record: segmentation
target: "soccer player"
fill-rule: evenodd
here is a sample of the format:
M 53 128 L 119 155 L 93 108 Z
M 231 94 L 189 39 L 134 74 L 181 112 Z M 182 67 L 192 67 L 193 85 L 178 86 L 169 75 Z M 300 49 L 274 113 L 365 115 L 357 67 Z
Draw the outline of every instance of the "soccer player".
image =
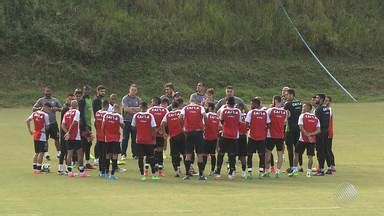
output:
M 158 169 L 158 174 L 161 178 L 162 177 L 164 176 L 163 165 L 163 150 L 165 146 L 165 138 L 163 132 L 163 130 L 161 130 L 161 121 L 162 121 L 164 117 L 168 112 L 167 108 L 160 106 L 161 102 L 162 102 L 160 98 L 159 97 L 155 97 L 151 99 L 152 107 L 148 109 L 148 112 L 154 116 L 157 127 L 156 130 L 157 131 L 156 138 L 155 148 L 154 152 L 155 162 L 156 169 Z M 148 169 L 150 164 L 146 164 L 146 169 Z M 163 102 L 167 101 L 165 98 Z
M 81 100 L 83 93 L 82 89 L 80 88 L 76 88 L 74 91 L 74 93 L 76 101 L 80 102 L 79 101 Z
M 113 112 L 113 107 L 115 103 L 116 105 L 117 99 L 117 94 L 113 93 L 112 93 L 109 98 L 109 106 L 107 111 L 109 112 Z
M 166 98 L 168 100 L 168 104 L 171 104 L 173 102 L 175 95 L 176 91 L 175 93 L 175 88 L 173 84 L 174 83 L 169 82 L 164 85 L 164 93 L 166 93 L 159 98 L 162 99 Z
M 104 134 L 105 138 L 105 153 L 106 151 L 105 175 L 106 177 L 109 173 L 110 161 L 112 161 L 112 165 L 111 174 L 107 177 L 112 180 L 116 180 L 119 178 L 115 174 L 116 171 L 118 171 L 118 166 L 117 162 L 118 156 L 121 153 L 120 142 L 121 137 L 120 128 L 123 129 L 124 127 L 124 122 L 123 117 L 119 114 L 121 111 L 119 105 L 115 104 L 113 108 L 113 113 L 105 113 L 102 123 L 102 130 Z
M 328 139 L 330 160 L 330 164 L 327 164 L 331 169 L 332 172 L 336 172 L 335 160 L 333 151 L 332 150 L 332 146 L 334 133 L 333 124 L 333 111 L 331 106 L 332 100 L 333 99 L 329 96 L 326 96 L 325 101 L 324 103 L 329 107 L 330 111 L 330 119 L 328 133 Z
M 101 177 L 105 177 L 106 175 L 106 149 L 105 136 L 104 131 L 102 127 L 104 116 L 108 113 L 109 103 L 106 99 L 102 103 L 102 109 L 98 110 L 95 114 L 95 123 L 94 123 L 96 131 L 96 146 L 94 147 L 98 146 L 98 154 L 99 164 L 99 176 Z
M 204 125 L 204 118 L 205 112 L 204 108 L 200 105 L 193 99 L 190 104 L 184 107 L 181 111 L 179 118 L 182 120 L 181 123 L 184 129 L 186 136 L 186 158 L 185 162 L 186 166 L 186 176 L 182 179 L 187 180 L 191 178 L 191 174 L 190 170 L 192 162 L 192 155 L 196 151 L 198 158 L 199 180 L 204 180 L 208 179 L 204 175 L 204 170 L 205 166 L 203 157 L 206 156 L 206 150 L 204 141 L 203 137 Z
M 206 113 L 205 118 L 204 138 L 207 151 L 207 154 L 209 154 L 211 159 L 211 169 L 210 176 L 213 176 L 216 166 L 216 152 L 218 139 L 218 135 L 220 123 L 219 115 L 218 114 L 214 112 L 215 108 L 215 104 L 211 102 L 207 104 L 207 108 L 208 113 Z
M 247 114 L 246 108 L 244 104 L 239 104 L 235 106 L 241 111 L 241 120 L 239 128 L 239 135 L 237 149 L 237 154 L 241 162 L 242 172 L 241 176 L 244 178 L 247 178 L 246 166 L 247 166 L 246 160 L 247 152 L 247 137 L 248 129 L 245 122 Z
M 83 87 L 83 95 L 79 102 L 78 101 L 79 106 L 80 116 L 80 124 L 81 138 L 83 151 L 85 158 L 85 164 L 86 169 L 96 169 L 95 167 L 90 164 L 90 151 L 92 144 L 92 116 L 93 112 L 92 107 L 92 100 L 90 96 L 91 88 L 88 84 Z
M 247 113 L 245 121 L 247 126 L 250 130 L 249 135 L 247 152 L 248 156 L 247 158 L 248 174 L 248 178 L 252 178 L 252 171 L 253 173 L 252 167 L 253 161 L 252 163 L 253 154 L 257 152 L 259 156 L 259 170 L 258 175 L 260 179 L 263 175 L 265 167 L 265 157 L 266 153 L 265 152 L 266 146 L 265 141 L 266 143 L 267 132 L 268 126 L 270 122 L 269 116 L 266 111 L 261 105 L 261 101 L 258 97 L 251 100 L 251 110 Z
M 161 124 L 161 128 L 165 137 L 170 137 L 170 148 L 172 163 L 175 173 L 175 177 L 180 177 L 180 164 L 181 160 L 182 160 L 180 156 L 182 156 L 185 163 L 185 135 L 182 130 L 179 117 L 181 113 L 181 108 L 178 102 L 174 101 L 172 104 L 172 110 L 166 114 L 162 120 Z M 166 132 L 166 128 L 168 128 L 168 133 Z
M 105 99 L 103 99 L 106 93 L 106 89 L 103 85 L 99 85 L 96 89 L 96 95 L 93 100 L 92 103 L 92 107 L 94 116 L 96 119 L 96 112 L 102 109 L 102 104 L 104 100 Z M 95 158 L 94 165 L 97 165 L 99 162 L 100 153 L 100 149 L 99 142 L 96 141 L 96 143 L 94 149 Z
M 66 141 L 67 145 L 67 157 L 66 159 L 68 175 L 70 177 L 74 177 L 77 175 L 72 169 L 72 158 L 74 151 L 77 155 L 78 163 L 78 168 L 80 172 L 80 177 L 88 177 L 89 175 L 85 170 L 83 164 L 83 151 L 81 146 L 80 125 L 80 113 L 78 110 L 78 102 L 74 99 L 71 103 L 71 109 L 66 112 L 63 118 L 61 127 L 65 133 L 64 137 Z
M 135 113 L 140 111 L 140 110 L 139 106 L 142 100 L 137 95 L 138 90 L 136 84 L 131 84 L 129 88 L 129 93 L 122 98 L 123 115 L 124 119 L 124 124 L 125 126 L 123 131 L 122 150 L 122 155 L 121 159 L 124 160 L 126 159 L 127 155 L 128 141 L 131 135 L 131 147 L 132 157 L 136 159 L 136 145 L 135 141 L 136 139 L 135 137 L 136 133 L 132 127 L 131 125 L 133 116 Z
M 208 88 L 206 91 L 205 98 L 203 102 L 202 101 L 202 106 L 203 104 L 204 108 L 208 110 L 208 104 L 210 103 L 212 103 L 216 104 L 217 102 L 218 101 L 214 99 L 214 89 L 212 88 Z
M 52 97 L 52 91 L 49 87 L 45 87 L 44 90 L 44 97 L 38 99 L 34 105 L 33 108 L 33 112 L 40 110 L 45 103 L 50 103 L 52 107 L 47 114 L 48 114 L 49 118 L 50 125 L 48 127 L 49 129 L 46 134 L 48 135 L 47 140 L 50 138 L 54 139 L 55 146 L 57 151 L 57 156 L 58 158 L 60 154 L 59 133 L 59 129 L 56 118 L 56 112 L 60 112 L 62 108 L 61 104 L 60 103 L 56 98 Z M 48 153 L 48 141 L 46 142 L 45 151 L 45 158 L 50 161 L 50 157 Z
M 328 133 L 330 118 L 330 111 L 329 107 L 324 104 L 325 96 L 325 94 L 317 94 L 316 98 L 318 107 L 316 108 L 315 113 L 316 117 L 319 119 L 320 123 L 321 131 L 317 136 L 316 146 L 317 148 L 317 156 L 319 165 L 319 169 L 317 173 L 316 172 L 316 176 L 324 176 L 325 169 L 324 168 L 325 160 L 328 160 L 328 164 L 330 164 L 329 148 L 328 139 Z M 327 174 L 332 174 L 332 172 L 327 172 Z
M 202 105 L 203 105 L 203 101 L 204 101 L 206 97 L 205 92 L 205 86 L 203 82 L 198 82 L 196 88 L 196 92 L 190 95 L 190 101 L 193 100 L 197 102 L 197 104 Z
M 221 122 L 222 126 L 222 137 L 219 143 L 219 150 L 217 162 L 217 167 L 215 175 L 216 179 L 220 178 L 221 169 L 223 162 L 224 154 L 227 153 L 229 159 L 230 169 L 228 174 L 228 178 L 232 181 L 235 177 L 236 150 L 237 141 L 239 137 L 239 128 L 241 120 L 241 111 L 235 107 L 235 97 L 227 97 L 227 107 L 222 110 L 219 118 Z
M 41 174 L 41 168 L 44 154 L 45 150 L 46 140 L 47 142 L 46 132 L 49 126 L 49 117 L 47 113 L 52 112 L 50 111 L 51 107 L 51 103 L 46 103 L 44 104 L 43 105 L 42 110 L 37 110 L 32 113 L 27 119 L 26 122 L 29 133 L 33 136 L 35 153 L 33 159 L 33 174 Z M 34 130 L 33 132 L 31 128 L 31 123 L 33 120 Z
M 291 168 L 293 167 L 294 151 L 294 147 L 296 144 L 299 138 L 300 134 L 300 130 L 298 124 L 297 126 L 298 119 L 302 111 L 302 105 L 301 101 L 295 98 L 295 90 L 293 89 L 289 89 L 285 92 L 287 92 L 286 97 L 286 102 L 284 106 L 284 109 L 288 111 L 288 124 L 286 132 L 286 138 L 285 140 L 287 148 L 289 160 L 289 164 L 290 166 L 287 170 L 288 173 L 291 172 Z M 302 155 L 299 155 L 299 164 L 302 165 Z M 302 172 L 302 168 L 298 168 L 301 170 Z
M 289 173 L 289 176 L 298 176 L 298 163 L 299 158 L 298 156 L 303 154 L 305 149 L 308 157 L 308 165 L 306 175 L 307 177 L 311 177 L 312 168 L 313 162 L 313 157 L 315 154 L 316 136 L 320 131 L 320 121 L 315 115 L 311 113 L 312 107 L 310 103 L 304 103 L 302 106 L 302 113 L 299 117 L 298 122 L 300 129 L 300 135 L 298 143 L 296 145 L 295 150 L 294 165 L 291 173 Z
M 215 108 L 215 110 L 217 113 L 219 109 L 226 104 L 228 98 L 230 97 L 234 97 L 235 99 L 235 104 L 244 104 L 244 102 L 241 98 L 234 96 L 234 90 L 233 86 L 229 85 L 228 85 L 225 90 L 225 94 L 226 96 L 218 101 Z
M 155 119 L 153 115 L 147 112 L 148 106 L 146 102 L 140 102 L 140 112 L 135 113 L 132 119 L 132 127 L 134 127 L 137 132 L 136 136 L 138 163 L 139 168 L 141 176 L 141 180 L 144 181 L 146 180 L 146 176 L 144 174 L 144 156 L 147 157 L 151 167 L 152 175 L 152 180 L 157 180 L 160 178 L 156 174 L 155 162 L 154 157 L 154 150 L 156 135 L 156 124 Z
M 280 173 L 283 161 L 284 139 L 285 134 L 284 131 L 285 123 L 287 119 L 287 112 L 285 109 L 277 107 L 281 102 L 281 96 L 274 96 L 273 98 L 272 107 L 267 110 L 267 113 L 270 120 L 269 135 L 266 142 L 266 171 L 265 176 L 269 176 L 269 169 L 271 162 L 271 154 L 275 146 L 277 150 L 278 161 L 277 164 L 277 169 L 274 177 L 280 177 Z
M 67 146 L 66 141 L 64 138 L 65 133 L 64 132 L 62 128 L 60 126 L 60 154 L 58 166 L 58 170 L 57 174 L 60 175 L 64 175 L 66 170 L 64 166 L 64 161 L 66 157 L 67 150 Z M 75 96 L 72 94 L 68 94 L 63 107 L 61 111 L 60 124 L 61 125 L 65 114 L 70 108 L 71 105 L 70 104 L 72 100 L 75 100 Z

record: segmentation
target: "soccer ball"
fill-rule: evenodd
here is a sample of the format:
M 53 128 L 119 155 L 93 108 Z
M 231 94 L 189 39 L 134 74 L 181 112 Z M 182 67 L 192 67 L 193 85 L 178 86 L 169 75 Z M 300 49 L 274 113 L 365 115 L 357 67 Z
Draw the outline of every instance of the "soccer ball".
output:
M 50 165 L 48 164 L 43 164 L 41 167 L 41 171 L 44 172 L 45 172 L 49 173 L 50 171 Z

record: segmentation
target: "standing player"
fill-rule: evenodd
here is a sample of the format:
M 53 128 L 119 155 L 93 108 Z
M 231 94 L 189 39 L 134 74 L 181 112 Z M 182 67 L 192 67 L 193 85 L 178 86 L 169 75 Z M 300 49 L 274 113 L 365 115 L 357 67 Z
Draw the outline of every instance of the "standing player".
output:
M 265 154 L 266 156 L 265 149 L 265 145 L 267 134 L 268 125 L 270 121 L 269 117 L 265 109 L 261 106 L 261 102 L 259 98 L 254 98 L 251 102 L 251 106 L 252 110 L 249 111 L 246 116 L 245 122 L 250 131 L 249 134 L 247 154 L 248 153 L 247 161 L 248 171 L 248 177 L 252 178 L 252 163 L 253 165 L 252 159 L 254 153 L 258 152 L 259 158 L 259 170 L 258 174 L 259 178 L 263 176 L 263 174 L 265 167 Z
M 241 163 L 242 168 L 242 172 L 241 176 L 244 178 L 248 177 L 247 176 L 246 169 L 247 162 L 246 164 L 247 148 L 247 137 L 248 129 L 245 122 L 247 114 L 245 105 L 243 104 L 239 104 L 235 106 L 241 111 L 241 120 L 239 128 L 239 135 L 237 149 L 237 154 Z
M 108 177 L 110 180 L 116 180 L 119 178 L 115 176 L 115 172 L 118 171 L 118 167 L 117 160 L 118 156 L 121 152 L 120 143 L 121 137 L 120 128 L 123 129 L 124 125 L 123 117 L 119 114 L 121 111 L 119 105 L 115 104 L 113 108 L 113 113 L 105 113 L 102 124 L 102 129 L 105 136 L 105 151 L 106 153 L 105 174 L 106 177 L 109 173 L 110 160 L 112 160 L 112 166 L 111 173 Z
M 207 153 L 210 155 L 211 161 L 211 169 L 210 176 L 213 176 L 216 166 L 216 152 L 218 139 L 218 135 L 220 123 L 220 120 L 218 114 L 214 112 L 215 108 L 215 104 L 210 102 L 207 104 L 208 112 L 205 116 L 205 120 L 204 137 Z
M 193 100 L 197 102 L 197 104 L 202 105 L 203 105 L 203 103 L 206 97 L 205 92 L 205 87 L 204 83 L 200 82 L 199 82 L 196 87 L 196 92 L 190 95 L 190 101 Z
M 71 103 L 71 109 L 66 112 L 63 118 L 61 127 L 65 134 L 64 137 L 66 141 L 67 145 L 67 157 L 66 159 L 68 175 L 70 177 L 74 177 L 77 175 L 72 169 L 72 158 L 74 151 L 77 155 L 77 156 L 80 174 L 81 177 L 87 177 L 89 176 L 85 171 L 83 164 L 83 153 L 81 145 L 80 126 L 79 127 L 80 121 L 80 113 L 78 110 L 78 102 L 74 99 Z
M 182 130 L 179 117 L 181 113 L 180 106 L 175 100 L 172 104 L 172 111 L 168 112 L 164 117 L 161 123 L 161 128 L 165 137 L 170 137 L 170 148 L 172 163 L 175 173 L 175 177 L 180 177 L 180 164 L 181 160 L 180 155 L 184 158 L 183 159 L 185 163 L 185 136 Z M 168 128 L 168 133 L 167 135 L 166 128 Z
M 141 176 L 141 180 L 144 181 L 146 180 L 146 176 L 144 174 L 144 156 L 147 158 L 150 164 L 152 173 L 152 180 L 157 180 L 160 178 L 156 175 L 156 171 L 154 157 L 154 147 L 156 136 L 156 124 L 155 119 L 152 114 L 147 112 L 148 106 L 146 102 L 140 102 L 140 112 L 135 113 L 132 120 L 132 127 L 134 127 L 137 132 L 136 136 L 138 163 L 139 168 Z
M 287 115 L 288 115 L 286 110 L 282 108 L 278 108 L 277 105 L 281 103 L 281 96 L 273 96 L 273 107 L 268 109 L 267 112 L 270 120 L 269 135 L 266 144 L 266 176 L 269 176 L 269 169 L 271 162 L 271 153 L 276 145 L 277 153 L 278 157 L 277 168 L 275 175 L 276 178 L 280 177 L 280 173 L 283 161 L 284 139 L 284 135 L 285 135 L 284 131 L 285 123 L 287 119 Z
M 173 83 L 169 82 L 171 83 L 166 83 L 164 86 L 164 93 L 166 93 L 159 98 L 162 99 L 166 98 L 168 100 L 168 104 L 171 104 L 173 102 L 176 92 L 175 93 L 175 88 L 173 84 Z
M 33 174 L 39 174 L 41 173 L 41 169 L 44 153 L 44 149 L 47 141 L 46 132 L 49 126 L 49 117 L 47 113 L 50 112 L 51 107 L 51 103 L 45 103 L 42 108 L 42 110 L 39 110 L 35 111 L 30 115 L 26 121 L 29 133 L 33 136 L 35 153 L 33 159 Z M 32 131 L 30 122 L 33 121 L 34 129 L 34 131 Z
M 298 156 L 303 154 L 305 149 L 308 157 L 308 166 L 306 174 L 307 177 L 311 177 L 312 168 L 313 162 L 313 157 L 315 154 L 316 136 L 320 131 L 320 124 L 319 120 L 315 115 L 311 113 L 312 107 L 310 103 L 303 103 L 302 113 L 299 117 L 298 124 L 300 128 L 300 137 L 298 142 L 296 145 L 295 150 L 294 165 L 292 171 L 288 176 L 298 176 L 298 161 L 299 157 Z
M 318 106 L 315 111 L 315 116 L 319 119 L 321 128 L 321 132 L 317 135 L 317 140 L 316 144 L 317 148 L 317 154 L 319 166 L 319 169 L 316 175 L 317 176 L 324 176 L 325 168 L 324 170 L 325 160 L 328 160 L 327 163 L 330 164 L 329 148 L 328 139 L 328 133 L 330 118 L 330 109 L 324 103 L 325 98 L 325 94 L 317 94 L 317 98 L 316 96 Z M 332 174 L 332 172 L 328 172 L 327 174 Z
M 61 104 L 60 103 L 56 98 L 52 97 L 52 91 L 49 87 L 45 87 L 44 90 L 44 97 L 38 99 L 34 105 L 33 108 L 33 112 L 34 112 L 41 109 L 45 103 L 50 103 L 51 107 L 51 108 L 48 112 L 49 120 L 50 124 L 48 127 L 49 129 L 46 134 L 47 134 L 47 141 L 49 137 L 50 138 L 54 139 L 55 145 L 57 152 L 57 157 L 61 156 L 60 155 L 59 133 L 59 128 L 56 119 L 56 112 L 60 112 L 62 108 Z M 48 153 L 48 141 L 46 142 L 45 151 L 45 156 L 47 160 L 50 160 L 50 157 Z
M 99 85 L 96 89 L 96 95 L 93 100 L 92 103 L 92 107 L 94 116 L 96 119 L 96 112 L 102 109 L 102 102 L 103 104 L 105 93 L 106 95 L 106 90 L 104 86 L 103 85 Z M 97 165 L 99 162 L 100 153 L 100 149 L 99 142 L 96 141 L 95 147 L 94 148 L 95 160 L 94 164 Z
M 190 179 L 191 175 L 190 170 L 192 162 L 192 154 L 196 151 L 198 158 L 199 180 L 204 180 L 208 179 L 204 175 L 204 170 L 205 166 L 203 157 L 206 155 L 206 150 L 204 141 L 203 136 L 204 124 L 203 120 L 204 118 L 205 112 L 204 108 L 196 103 L 193 99 L 190 104 L 186 106 L 181 110 L 180 119 L 182 119 L 181 123 L 183 127 L 186 134 L 186 174 L 188 174 L 184 177 L 184 181 Z
M 332 149 L 333 138 L 334 134 L 333 121 L 333 111 L 331 107 L 332 98 L 330 96 L 326 96 L 325 101 L 326 106 L 329 107 L 330 111 L 330 119 L 328 133 L 328 139 L 330 160 L 330 164 L 327 164 L 331 169 L 332 172 L 336 172 L 335 160 L 334 155 Z
M 234 97 L 235 103 L 236 104 L 244 104 L 244 102 L 241 98 L 234 96 L 235 92 L 233 86 L 229 85 L 228 85 L 225 90 L 225 97 L 220 99 L 216 104 L 215 110 L 216 112 L 226 104 L 228 98 L 230 97 Z
M 301 113 L 302 109 L 302 105 L 301 101 L 295 98 L 295 90 L 293 89 L 289 89 L 285 92 L 287 92 L 286 97 L 286 101 L 287 100 L 284 106 L 284 109 L 288 111 L 288 124 L 286 132 L 286 142 L 289 160 L 290 167 L 287 170 L 287 172 L 291 172 L 291 169 L 293 165 L 294 151 L 294 147 L 296 144 L 299 138 L 300 134 L 300 130 L 298 124 L 297 126 L 298 119 Z M 302 155 L 299 154 L 299 164 L 302 165 Z M 301 170 L 302 172 L 302 168 L 298 168 Z
M 162 121 L 164 117 L 168 112 L 167 108 L 160 106 L 161 101 L 159 97 L 153 97 L 151 103 L 152 101 L 152 107 L 148 109 L 148 112 L 154 116 L 157 127 L 156 141 L 155 146 L 154 154 L 155 158 L 155 165 L 159 172 L 158 174 L 161 178 L 162 177 L 164 176 L 163 165 L 163 150 L 165 146 L 165 138 L 163 132 L 163 130 L 161 130 L 161 121 Z M 150 165 L 146 164 L 146 169 L 148 169 Z M 164 101 L 168 101 L 165 98 Z
M 102 127 L 104 117 L 108 112 L 109 102 L 105 99 L 102 103 L 102 108 L 95 113 L 95 123 L 94 123 L 96 131 L 96 146 L 94 147 L 98 146 L 99 172 L 99 176 L 101 177 L 105 177 L 106 173 L 106 144 L 104 131 Z
M 235 97 L 228 97 L 227 102 L 227 107 L 222 110 L 219 117 L 222 124 L 222 137 L 219 143 L 219 149 L 217 165 L 217 169 L 215 174 L 215 178 L 220 178 L 221 169 L 223 162 L 224 154 L 227 153 L 229 159 L 230 169 L 227 177 L 231 180 L 235 178 L 236 149 L 237 141 L 239 137 L 239 128 L 241 120 L 241 112 L 238 108 L 234 108 L 235 104 Z

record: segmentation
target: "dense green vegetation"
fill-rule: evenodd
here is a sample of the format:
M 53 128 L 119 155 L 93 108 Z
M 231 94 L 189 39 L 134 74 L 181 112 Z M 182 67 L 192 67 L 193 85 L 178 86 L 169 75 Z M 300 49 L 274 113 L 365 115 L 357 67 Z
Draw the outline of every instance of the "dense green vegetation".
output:
M 163 82 L 170 81 L 177 83 L 178 89 L 188 93 L 193 91 L 193 85 L 200 79 L 219 89 L 229 83 L 237 85 L 239 95 L 250 98 L 256 94 L 269 97 L 278 91 L 282 85 L 290 85 L 300 89 L 303 98 L 315 91 L 329 92 L 342 100 L 347 100 L 330 80 L 310 58 L 280 10 L 276 1 L 242 0 L 117 0 L 110 1 L 98 0 L 67 1 L 51 0 L 2 0 L 0 4 L 0 73 L 3 77 L 0 82 L 0 105 L 32 103 L 30 98 L 39 95 L 39 87 L 51 83 L 61 96 L 74 87 L 87 83 L 94 85 L 104 83 L 112 90 L 123 94 L 130 82 L 137 82 L 143 87 L 141 91 L 144 98 L 159 94 L 159 89 Z M 378 0 L 363 1 L 333 0 L 315 1 L 286 0 L 284 4 L 310 44 L 335 74 L 337 78 L 361 100 L 376 100 L 375 95 L 382 93 L 384 65 L 379 61 L 384 49 L 384 3 Z

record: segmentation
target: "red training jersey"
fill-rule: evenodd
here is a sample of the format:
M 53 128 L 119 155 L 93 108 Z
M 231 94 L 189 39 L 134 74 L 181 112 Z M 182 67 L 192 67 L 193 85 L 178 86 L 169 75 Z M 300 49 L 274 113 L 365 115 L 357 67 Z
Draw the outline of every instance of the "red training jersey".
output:
M 168 127 L 168 131 L 169 135 L 171 138 L 176 136 L 182 133 L 182 129 L 180 124 L 180 120 L 179 118 L 181 111 L 179 110 L 173 110 L 175 111 L 168 112 L 164 117 L 162 121 L 162 122 L 166 123 Z
M 121 124 L 124 124 L 123 118 L 120 114 L 116 113 L 106 113 L 104 116 L 103 120 L 105 137 L 105 141 L 106 143 L 111 142 L 120 142 L 121 137 L 121 133 L 120 130 Z
M 105 142 L 105 138 L 104 131 L 102 129 L 102 124 L 104 116 L 108 113 L 106 112 L 108 111 L 100 110 L 95 113 L 95 121 L 96 137 L 97 141 L 104 142 Z
M 204 139 L 208 141 L 217 140 L 218 138 L 218 134 L 219 126 L 220 122 L 218 114 L 211 112 L 210 112 L 206 114 L 206 119 L 204 133 Z
M 152 132 L 152 129 L 157 127 L 155 126 L 157 126 L 153 115 L 147 112 L 139 112 L 134 114 L 132 121 L 131 126 L 136 127 L 136 143 L 139 144 L 154 144 L 155 142 Z
M 320 122 L 316 115 L 306 112 L 308 113 L 303 113 L 299 116 L 298 123 L 299 126 L 303 126 L 303 129 L 308 132 L 310 133 L 315 132 L 317 128 L 320 128 Z M 305 136 L 301 131 L 299 140 L 306 143 L 316 143 L 316 136 Z
M 285 129 L 285 124 L 287 117 L 287 111 L 282 108 L 280 108 L 272 107 L 267 110 L 268 115 L 270 119 L 270 127 L 269 131 L 270 133 L 270 137 L 274 139 L 284 139 L 285 134 L 284 127 Z
M 160 130 L 161 123 L 164 117 L 168 112 L 169 111 L 165 108 L 160 106 L 155 106 L 150 108 L 149 108 L 148 112 L 152 114 L 154 116 L 157 127 L 157 132 L 156 136 L 159 137 L 163 137 L 163 132 L 164 131 Z
M 63 118 L 63 122 L 62 122 L 67 130 L 69 130 L 72 123 L 75 121 L 74 125 L 73 126 L 69 132 L 69 140 L 73 140 L 71 141 L 77 140 L 81 140 L 80 133 L 79 120 L 80 122 L 80 114 L 79 110 L 75 109 L 70 109 L 65 113 Z
M 245 121 L 247 113 L 243 113 L 242 111 L 241 116 L 241 121 L 239 127 L 239 135 L 246 135 L 248 131 L 248 130 L 246 126 L 246 122 Z
M 266 139 L 267 135 L 267 130 L 268 132 L 267 126 L 270 122 L 269 116 L 263 107 L 262 109 L 256 109 L 250 110 L 247 114 L 245 121 L 249 124 L 250 132 L 250 138 L 257 141 L 261 141 Z
M 239 130 L 241 119 L 241 112 L 239 109 L 235 108 L 225 108 L 221 111 L 220 115 L 220 119 L 222 122 L 223 127 L 222 131 L 222 135 L 224 138 L 233 139 L 238 139 L 239 135 Z
M 28 117 L 28 120 L 33 120 L 34 127 L 33 138 L 36 141 L 47 141 L 46 131 L 46 127 L 48 127 L 49 123 L 49 119 L 48 114 L 42 111 L 39 110 L 34 112 Z
M 182 118 L 184 122 L 184 128 L 186 132 L 200 131 L 204 129 L 204 125 L 203 120 L 205 112 L 204 108 L 202 106 L 194 104 L 192 104 L 185 106 L 181 111 L 180 118 Z

